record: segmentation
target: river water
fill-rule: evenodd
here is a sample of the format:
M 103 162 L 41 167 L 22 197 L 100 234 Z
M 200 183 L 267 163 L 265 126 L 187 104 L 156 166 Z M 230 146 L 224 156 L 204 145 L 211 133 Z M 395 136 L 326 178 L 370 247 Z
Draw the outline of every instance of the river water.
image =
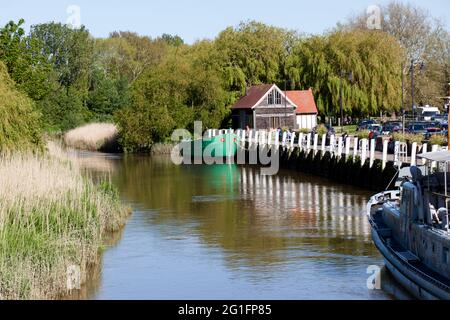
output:
M 369 225 L 364 215 L 365 205 L 371 193 L 351 187 L 332 183 L 327 180 L 289 170 L 281 171 L 275 176 L 262 176 L 258 167 L 227 165 L 192 165 L 176 166 L 166 157 L 129 156 L 125 157 L 80 152 L 78 156 L 91 176 L 106 175 L 119 189 L 123 200 L 134 209 L 123 231 L 113 236 L 103 255 L 99 273 L 88 285 L 86 297 L 90 299 L 390 299 L 403 293 L 384 271 L 381 276 L 382 290 L 368 290 L 367 283 L 369 266 L 383 266 L 383 260 L 371 241 Z

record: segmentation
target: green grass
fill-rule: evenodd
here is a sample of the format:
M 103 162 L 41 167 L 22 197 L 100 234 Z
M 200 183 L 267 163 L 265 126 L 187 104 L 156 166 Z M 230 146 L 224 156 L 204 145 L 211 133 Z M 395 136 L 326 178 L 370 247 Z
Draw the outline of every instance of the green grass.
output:
M 341 127 L 337 126 L 333 127 L 335 130 L 335 132 L 340 134 L 346 132 L 350 135 L 351 134 L 355 134 L 357 131 L 357 125 L 348 125 L 343 127 L 341 131 Z

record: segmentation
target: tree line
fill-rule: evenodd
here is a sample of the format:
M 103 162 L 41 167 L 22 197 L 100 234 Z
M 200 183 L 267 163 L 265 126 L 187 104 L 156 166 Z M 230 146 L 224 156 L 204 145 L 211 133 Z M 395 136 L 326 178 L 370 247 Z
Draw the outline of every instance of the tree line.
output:
M 98 121 L 114 121 L 119 127 L 120 141 L 126 151 L 146 151 L 155 142 L 166 140 L 174 128 L 192 128 L 194 120 L 202 120 L 205 127 L 225 127 L 230 125 L 230 107 L 243 94 L 248 86 L 263 83 L 275 83 L 282 89 L 313 89 L 320 116 L 338 115 L 341 72 L 352 72 L 353 80 L 343 78 L 343 102 L 345 113 L 357 117 L 399 112 L 402 105 L 401 77 L 408 73 L 408 61 L 413 58 L 424 61 L 425 71 L 419 69 L 416 82 L 417 98 L 421 103 L 442 104 L 446 84 L 450 78 L 450 35 L 442 24 L 415 7 L 394 2 L 383 8 L 382 30 L 368 30 L 365 23 L 367 16 L 363 14 L 354 17 L 321 35 L 309 35 L 253 21 L 248 21 L 222 31 L 215 39 L 198 41 L 189 46 L 180 37 L 166 34 L 154 39 L 131 32 L 115 31 L 108 38 L 94 39 L 84 26 L 77 29 L 58 23 L 33 24 L 27 34 L 23 28 L 24 21 L 10 22 L 0 30 L 0 58 L 17 88 L 31 99 L 41 116 L 42 128 L 48 132 L 64 131 L 87 122 Z M 409 103 L 406 90 L 405 106 Z

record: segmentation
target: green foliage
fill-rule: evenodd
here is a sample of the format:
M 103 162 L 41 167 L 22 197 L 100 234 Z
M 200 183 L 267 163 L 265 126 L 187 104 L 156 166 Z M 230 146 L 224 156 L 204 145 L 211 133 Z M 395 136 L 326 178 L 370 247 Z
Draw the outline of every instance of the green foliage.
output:
M 320 114 L 339 114 L 340 85 L 341 71 L 352 72 L 354 76 L 352 82 L 343 76 L 343 101 L 344 111 L 349 114 L 364 115 L 385 111 L 395 111 L 400 107 L 399 93 L 401 56 L 402 49 L 394 38 L 382 32 L 374 31 L 338 31 L 322 36 L 315 36 L 304 39 L 293 48 L 293 54 L 289 57 L 287 62 L 289 70 L 297 70 L 294 72 L 290 72 L 292 84 L 306 88 L 313 87 Z
M 320 124 L 317 128 L 316 132 L 319 136 L 323 136 L 323 135 L 328 133 L 328 130 L 324 124 Z
M 22 26 L 25 20 L 21 19 L 17 24 L 11 21 L 0 29 L 0 60 L 4 62 L 11 77 L 20 89 L 24 91 L 34 100 L 40 100 L 48 93 L 51 88 L 51 82 L 53 78 L 51 65 L 41 53 L 42 49 L 41 43 L 35 39 L 30 38 L 25 36 L 25 32 Z
M 370 131 L 368 130 L 359 130 L 356 135 L 360 140 L 363 139 L 368 139 L 369 137 Z
M 429 142 L 432 145 L 437 145 L 441 146 L 445 144 L 447 141 L 447 140 L 446 136 L 441 135 L 437 134 L 435 134 L 430 137 Z
M 8 74 L 5 64 L 0 61 L 0 152 L 15 150 L 33 150 L 42 148 L 40 125 L 40 114 L 35 110 L 35 106 L 32 100 L 22 93 L 17 90 L 14 83 Z

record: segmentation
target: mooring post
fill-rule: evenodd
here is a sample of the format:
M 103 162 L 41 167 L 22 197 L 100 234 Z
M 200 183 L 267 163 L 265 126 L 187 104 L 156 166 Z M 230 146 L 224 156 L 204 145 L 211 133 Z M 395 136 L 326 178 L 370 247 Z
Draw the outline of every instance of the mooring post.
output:
M 439 146 L 437 145 L 433 145 L 432 148 L 432 152 L 437 152 L 439 148 Z M 434 169 L 436 167 L 437 163 L 435 160 L 433 163 L 432 161 L 431 168 Z
M 327 135 L 325 134 L 322 135 L 321 147 L 322 157 L 325 154 L 326 150 L 326 139 Z
M 400 143 L 399 141 L 395 141 L 394 150 L 394 163 L 395 165 L 400 167 L 399 159 L 399 155 Z
M 318 141 L 318 134 L 315 134 L 314 136 L 314 140 L 313 145 L 314 155 L 318 154 L 317 153 Z
M 304 134 L 301 132 L 299 135 L 299 140 L 298 147 L 299 145 L 299 150 L 302 150 L 303 148 L 303 140 Z
M 282 137 L 282 145 L 285 146 L 286 146 L 287 134 L 286 130 L 285 132 L 284 130 Z
M 309 151 L 311 148 L 311 134 L 307 134 L 307 138 L 306 147 L 307 153 L 309 153 Z
M 341 158 L 342 157 L 343 147 L 343 139 L 341 135 L 338 139 L 338 147 L 337 154 L 338 158 Z
M 243 130 L 241 132 L 241 143 L 244 147 L 245 145 L 245 140 L 246 132 L 247 131 Z
M 255 140 L 255 144 L 258 145 L 259 141 L 259 132 L 257 129 L 255 132 L 255 138 L 254 136 Z
M 278 147 L 279 145 L 279 130 L 276 130 L 275 141 L 275 146 Z
M 370 168 L 372 167 L 375 159 L 375 151 L 376 141 L 375 139 L 371 139 L 370 144 Z
M 424 143 L 422 147 L 422 153 L 427 153 L 428 151 L 428 147 L 427 143 Z M 422 165 L 426 165 L 426 159 L 422 159 Z
M 417 146 L 417 142 L 413 142 L 412 146 L 411 149 L 412 147 L 411 154 L 411 166 L 415 166 L 416 164 L 416 160 Z
M 349 137 L 347 137 L 345 143 L 345 153 L 346 159 L 348 158 L 350 154 L 350 150 L 351 138 Z
M 358 155 L 358 150 L 359 144 L 358 144 L 359 142 L 358 137 L 355 137 L 354 140 L 354 150 L 353 148 L 354 157 L 355 159 Z
M 334 154 L 335 140 L 335 136 L 333 135 L 331 135 L 330 140 L 330 153 L 333 154 Z
M 362 139 L 361 156 L 361 166 L 363 166 L 366 160 L 366 157 L 368 141 L 367 139 Z
M 383 143 L 383 148 L 382 165 L 382 170 L 384 170 L 386 166 L 387 162 L 388 148 L 389 140 L 384 140 Z
M 261 134 L 261 144 L 263 147 L 266 143 L 266 131 L 262 131 Z
M 296 135 L 296 134 L 294 131 L 291 135 L 291 139 L 290 144 L 291 149 L 294 149 L 294 142 Z
M 272 143 L 272 131 L 269 131 L 267 137 L 267 144 L 270 146 Z

